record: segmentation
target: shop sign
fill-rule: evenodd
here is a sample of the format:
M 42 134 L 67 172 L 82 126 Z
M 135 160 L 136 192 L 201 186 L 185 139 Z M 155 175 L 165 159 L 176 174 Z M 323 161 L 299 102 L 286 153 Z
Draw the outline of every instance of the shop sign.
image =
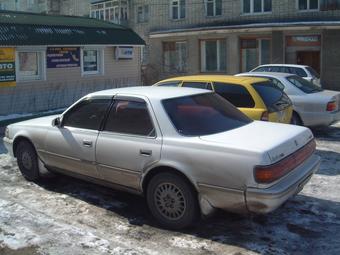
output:
M 133 47 L 117 47 L 116 49 L 115 56 L 116 54 L 116 59 L 133 59 L 134 55 L 134 52 Z
M 320 46 L 321 44 L 320 36 L 318 35 L 311 35 L 307 36 L 287 36 L 287 46 L 308 46 Z
M 47 50 L 47 68 L 65 68 L 80 67 L 80 48 L 78 47 L 48 47 Z
M 15 49 L 13 48 L 0 48 L 0 87 L 11 86 L 15 86 L 16 84 L 16 80 L 15 59 Z

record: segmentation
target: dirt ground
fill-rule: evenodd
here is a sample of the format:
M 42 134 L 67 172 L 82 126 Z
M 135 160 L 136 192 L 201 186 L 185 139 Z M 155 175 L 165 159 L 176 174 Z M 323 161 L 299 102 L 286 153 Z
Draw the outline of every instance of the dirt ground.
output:
M 119 192 L 63 176 L 45 179 L 39 183 L 29 183 L 21 177 L 16 162 L 8 156 L 0 142 L 0 255 L 42 255 L 46 254 L 59 255 L 70 254 L 74 255 L 89 254 L 93 255 L 112 254 L 229 254 L 237 255 L 260 254 L 340 254 L 340 122 L 339 124 L 322 130 L 314 130 L 318 146 L 318 153 L 322 158 L 321 168 L 300 194 L 290 200 L 275 212 L 265 216 L 242 216 L 219 212 L 212 218 L 198 222 L 194 228 L 180 232 L 163 230 L 154 225 L 147 209 L 143 198 Z

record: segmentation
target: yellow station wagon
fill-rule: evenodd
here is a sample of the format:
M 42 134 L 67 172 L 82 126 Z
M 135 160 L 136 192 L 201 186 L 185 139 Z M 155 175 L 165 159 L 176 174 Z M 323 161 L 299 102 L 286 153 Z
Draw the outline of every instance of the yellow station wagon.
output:
M 197 75 L 193 76 L 189 76 L 177 77 L 160 81 L 153 86 L 163 86 L 186 87 L 206 89 L 214 91 L 229 101 L 250 118 L 256 120 L 285 123 L 290 123 L 293 109 L 291 101 L 285 93 L 267 79 L 248 77 L 239 77 L 223 75 Z

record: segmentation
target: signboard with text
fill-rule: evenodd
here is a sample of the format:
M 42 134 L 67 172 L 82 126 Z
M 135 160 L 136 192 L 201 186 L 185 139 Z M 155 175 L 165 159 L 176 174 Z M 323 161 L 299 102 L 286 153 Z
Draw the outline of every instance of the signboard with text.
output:
M 13 48 L 0 48 L 0 87 L 11 86 L 15 86 L 16 84 L 16 80 L 15 59 L 15 49 Z
M 80 48 L 78 47 L 49 47 L 48 46 L 46 55 L 47 57 L 47 68 L 64 68 L 79 67 L 80 65 Z
M 321 44 L 321 39 L 320 35 L 307 35 L 309 36 L 303 35 L 300 36 L 298 35 L 294 36 L 287 36 L 286 40 L 287 46 L 303 46 L 307 47 L 314 46 L 320 46 Z
M 116 59 L 133 59 L 134 55 L 134 52 L 133 47 L 117 47 L 116 49 L 115 56 L 116 54 Z

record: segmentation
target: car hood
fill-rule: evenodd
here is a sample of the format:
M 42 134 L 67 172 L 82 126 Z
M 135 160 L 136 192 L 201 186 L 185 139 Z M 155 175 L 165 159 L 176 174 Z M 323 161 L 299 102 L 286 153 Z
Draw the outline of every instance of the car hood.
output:
M 51 126 L 52 122 L 52 120 L 60 116 L 61 115 L 51 115 L 49 116 L 37 118 L 32 119 L 20 122 L 14 124 L 12 125 L 29 126 Z
M 250 150 L 268 154 L 270 161 L 266 164 L 271 164 L 276 162 L 295 152 L 296 151 L 301 148 L 313 139 L 313 134 L 308 128 L 297 126 L 259 121 L 255 121 L 240 128 L 225 132 L 211 135 L 203 136 L 200 137 L 203 141 L 215 143 L 241 150 L 248 151 Z

